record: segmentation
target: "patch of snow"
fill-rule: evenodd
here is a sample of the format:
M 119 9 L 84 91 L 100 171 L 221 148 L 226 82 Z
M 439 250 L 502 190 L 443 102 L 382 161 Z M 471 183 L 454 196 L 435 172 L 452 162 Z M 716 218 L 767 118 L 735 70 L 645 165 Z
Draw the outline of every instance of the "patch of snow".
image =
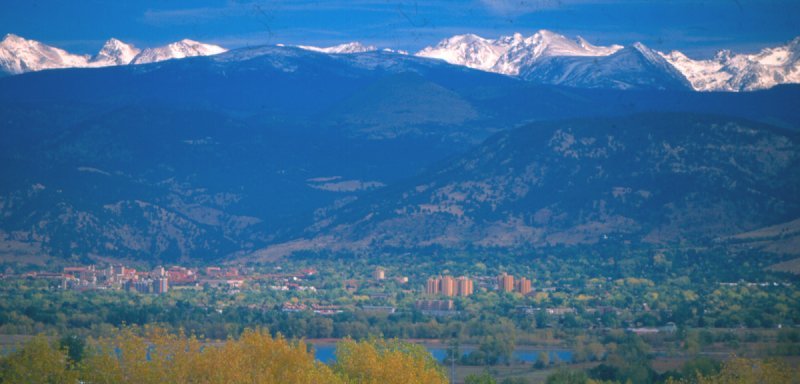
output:
M 306 50 L 330 54 L 345 54 L 369 52 L 378 50 L 375 46 L 370 45 L 366 46 L 358 42 L 350 42 L 328 47 L 320 47 L 299 45 L 296 47 Z
M 216 55 L 228 51 L 224 48 L 216 45 L 202 43 L 184 38 L 183 40 L 169 44 L 165 46 L 154 48 L 147 48 L 137 55 L 130 64 L 140 64 L 158 62 L 173 59 L 177 59 L 189 57 Z

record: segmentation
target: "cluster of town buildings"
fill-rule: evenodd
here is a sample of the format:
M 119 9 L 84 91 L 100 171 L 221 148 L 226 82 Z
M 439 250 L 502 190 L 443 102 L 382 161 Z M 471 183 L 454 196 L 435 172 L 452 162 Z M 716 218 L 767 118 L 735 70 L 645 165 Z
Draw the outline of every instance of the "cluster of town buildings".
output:
M 446 276 L 429 277 L 426 283 L 425 290 L 426 295 L 438 295 L 451 297 L 456 296 L 465 297 L 474 294 L 474 284 L 471 278 L 464 276 L 456 278 L 445 275 Z M 525 295 L 532 292 L 531 280 L 524 277 L 515 280 L 514 276 L 504 273 L 496 277 L 496 290 L 504 292 L 516 292 Z
M 457 278 L 447 275 L 441 276 L 431 277 L 427 279 L 425 287 L 425 294 L 430 297 L 435 296 L 456 297 L 466 297 L 473 294 L 475 283 L 469 277 L 463 276 Z M 525 295 L 532 292 L 531 281 L 523 276 L 515 281 L 514 276 L 503 273 L 495 278 L 478 278 L 479 282 L 484 289 L 493 289 L 504 292 L 517 292 Z M 447 299 L 424 299 L 415 301 L 415 308 L 426 314 L 433 315 L 447 315 L 457 313 L 453 300 Z
M 304 281 L 318 272 L 314 269 L 308 268 L 295 272 L 283 272 L 279 266 L 273 273 L 259 274 L 248 268 L 222 267 L 211 266 L 202 269 L 173 266 L 168 268 L 158 267 L 149 271 L 142 271 L 122 265 L 111 265 L 102 269 L 95 266 L 67 267 L 60 273 L 32 272 L 26 277 L 59 280 L 63 289 L 83 290 L 98 289 L 116 289 L 149 294 L 163 294 L 172 289 L 199 288 L 203 287 L 224 288 L 236 291 L 246 283 L 278 291 L 301 291 L 316 292 L 316 288 Z M 500 292 L 515 292 L 525 295 L 532 292 L 531 280 L 503 273 L 499 276 L 457 277 L 442 275 L 428 278 L 424 288 L 425 296 L 415 301 L 415 308 L 425 313 L 439 316 L 457 314 L 456 307 L 451 297 L 467 297 L 473 295 L 477 286 L 483 290 L 496 290 Z M 311 311 L 321 315 L 331 315 L 343 311 L 341 306 L 313 304 L 295 301 L 284 303 L 281 310 L 285 312 Z M 380 266 L 372 271 L 371 280 L 344 280 L 343 288 L 352 292 L 360 290 L 359 284 L 364 283 L 380 287 L 387 278 L 386 270 Z M 365 305 L 357 308 L 369 312 L 395 313 L 396 307 L 383 305 Z M 366 295 L 380 302 L 392 295 L 381 291 L 369 292 L 369 286 Z M 390 278 L 400 285 L 408 284 L 408 277 L 403 276 Z M 522 308 L 532 313 L 539 308 Z M 548 314 L 563 315 L 561 312 Z
M 142 293 L 162 294 L 168 292 L 171 287 L 199 287 L 207 285 L 216 287 L 223 286 L 234 288 L 239 288 L 244 283 L 244 279 L 237 268 L 208 267 L 201 271 L 197 269 L 191 269 L 179 266 L 174 266 L 167 269 L 163 267 L 158 267 L 150 271 L 143 271 L 123 265 L 110 265 L 104 268 L 98 268 L 92 264 L 88 266 L 66 267 L 60 273 L 46 272 L 29 272 L 24 277 L 59 281 L 62 289 L 77 290 L 108 289 L 116 289 Z

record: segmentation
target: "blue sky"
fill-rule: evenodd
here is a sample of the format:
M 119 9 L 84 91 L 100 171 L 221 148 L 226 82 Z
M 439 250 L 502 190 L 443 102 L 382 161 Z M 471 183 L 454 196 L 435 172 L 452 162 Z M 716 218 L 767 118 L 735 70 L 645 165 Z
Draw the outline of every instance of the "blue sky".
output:
M 697 57 L 708 56 L 717 50 L 754 51 L 761 47 L 781 44 L 800 35 L 800 0 L 527 0 L 398 1 L 382 0 L 279 1 L 221 0 L 118 0 L 100 1 L 27 0 L 4 3 L 0 18 L 0 33 L 13 33 L 81 53 L 95 53 L 107 38 L 115 37 L 141 47 L 154 46 L 185 38 L 220 44 L 228 48 L 265 44 L 305 44 L 325 46 L 355 40 L 380 46 L 415 51 L 451 35 L 472 32 L 489 38 L 516 32 L 530 34 L 539 29 L 549 29 L 572 37 L 579 35 L 596 44 L 629 44 L 638 40 L 658 50 L 678 49 Z

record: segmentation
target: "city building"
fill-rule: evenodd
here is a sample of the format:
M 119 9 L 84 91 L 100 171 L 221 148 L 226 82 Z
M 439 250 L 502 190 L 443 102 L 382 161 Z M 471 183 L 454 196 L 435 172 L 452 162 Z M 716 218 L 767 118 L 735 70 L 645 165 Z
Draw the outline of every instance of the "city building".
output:
M 517 292 L 521 293 L 521 294 L 525 295 L 531 292 L 532 290 L 531 285 L 531 281 L 525 277 L 521 277 L 518 282 L 517 285 Z
M 465 297 L 470 295 L 474 292 L 474 288 L 472 280 L 464 276 L 457 278 L 450 276 L 441 276 L 437 277 L 431 277 L 426 282 L 425 293 L 429 295 L 441 295 L 450 297 L 457 296 Z
M 373 274 L 373 278 L 376 280 L 384 280 L 385 278 L 385 271 L 382 267 L 378 267 L 374 270 Z
M 161 277 L 159 278 L 154 279 L 153 284 L 154 282 L 154 293 L 159 294 L 166 294 L 169 288 L 168 278 L 164 277 Z
M 191 270 L 184 267 L 177 266 L 173 266 L 166 271 L 166 276 L 169 280 L 171 285 L 191 285 L 196 283 L 197 279 L 197 275 Z
M 473 284 L 472 280 L 464 276 L 461 276 L 456 281 L 456 287 L 457 285 L 456 294 L 459 296 L 464 297 L 472 295 L 473 291 Z
M 450 276 L 443 276 L 440 280 L 440 291 L 442 295 L 447 296 L 451 296 L 449 297 L 455 296 L 456 292 L 456 287 L 454 278 Z
M 126 291 L 133 292 L 143 293 L 145 294 L 149 293 L 153 293 L 154 284 L 152 280 L 136 280 L 132 279 L 127 281 L 122 285 Z
M 498 290 L 505 292 L 513 292 L 515 287 L 514 282 L 514 277 L 504 272 L 498 276 L 497 281 Z
M 431 277 L 427 280 L 426 285 L 426 294 L 431 295 L 435 295 L 439 293 L 439 283 L 440 279 Z

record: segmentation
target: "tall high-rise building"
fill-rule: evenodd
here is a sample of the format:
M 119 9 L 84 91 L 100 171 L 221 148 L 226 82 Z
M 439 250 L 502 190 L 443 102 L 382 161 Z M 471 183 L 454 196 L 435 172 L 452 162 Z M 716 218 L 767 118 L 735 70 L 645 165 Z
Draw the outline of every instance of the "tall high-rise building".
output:
M 498 278 L 498 290 L 506 292 L 513 292 L 515 287 L 514 282 L 514 277 L 504 272 Z
M 153 280 L 153 292 L 157 294 L 162 294 L 167 293 L 168 289 L 169 289 L 168 278 L 164 277 L 160 277 L 162 278 L 157 278 Z
M 525 295 L 531 292 L 532 288 L 531 287 L 531 281 L 525 277 L 521 277 L 518 282 L 517 285 L 517 292 L 521 293 L 521 294 Z
M 373 278 L 376 280 L 384 280 L 385 278 L 385 271 L 383 268 L 379 267 L 378 267 L 374 270 L 373 274 Z
M 440 283 L 440 279 L 431 277 L 427 280 L 426 285 L 426 294 L 433 295 L 438 294 L 439 292 Z
M 472 280 L 464 276 L 458 278 L 456 282 L 457 288 L 457 295 L 463 297 L 470 296 L 473 292 L 473 284 Z
M 441 278 L 441 291 L 442 295 L 447 296 L 455 296 L 456 292 L 455 279 L 450 276 L 445 276 Z

